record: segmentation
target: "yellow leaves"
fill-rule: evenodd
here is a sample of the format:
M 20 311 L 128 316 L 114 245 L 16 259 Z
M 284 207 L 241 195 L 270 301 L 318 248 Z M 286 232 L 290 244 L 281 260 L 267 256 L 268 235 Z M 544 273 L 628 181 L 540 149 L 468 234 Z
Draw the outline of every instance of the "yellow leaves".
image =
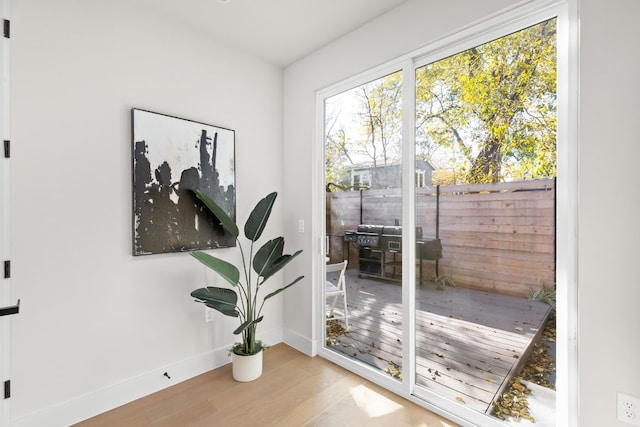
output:
M 543 342 L 539 342 L 534 344 L 533 350 L 527 360 L 527 364 L 524 366 L 521 374 L 523 379 L 554 390 L 555 386 L 548 379 L 551 373 L 555 371 L 555 360 L 549 353 L 547 345 Z
M 531 391 L 517 379 L 510 381 L 509 388 L 500 397 L 498 400 L 493 402 L 492 405 L 494 409 L 493 415 L 500 419 L 505 420 L 508 418 L 512 418 L 518 421 L 521 419 L 526 419 L 535 422 L 535 421 L 529 410 L 527 396 Z
M 397 379 L 402 380 L 402 375 L 401 368 L 399 365 L 392 361 L 387 361 L 390 366 L 390 367 L 384 370 L 384 371 L 392 377 Z
M 518 382 L 514 382 L 512 385 L 513 388 L 519 391 L 524 393 L 527 388 L 523 385 Z
M 451 145 L 451 129 L 465 130 L 459 134 L 475 135 L 473 139 L 457 138 L 457 147 L 467 151 L 458 162 L 457 171 L 462 166 L 472 169 L 472 164 L 480 162 L 481 152 L 500 152 L 501 156 L 488 156 L 491 164 L 481 173 L 463 173 L 465 182 L 492 182 L 490 169 L 504 176 L 525 176 L 530 177 L 555 176 L 555 147 L 550 157 L 542 142 L 556 140 L 554 120 L 556 116 L 556 87 L 555 20 L 552 19 L 451 56 L 418 69 L 416 85 L 416 112 L 421 131 L 437 146 L 449 149 Z M 448 125 L 443 129 L 442 121 Z
M 348 337 L 349 335 L 348 331 L 344 327 L 340 321 L 331 319 L 332 320 L 327 321 L 326 328 L 326 346 L 336 346 L 341 343 L 341 337 Z

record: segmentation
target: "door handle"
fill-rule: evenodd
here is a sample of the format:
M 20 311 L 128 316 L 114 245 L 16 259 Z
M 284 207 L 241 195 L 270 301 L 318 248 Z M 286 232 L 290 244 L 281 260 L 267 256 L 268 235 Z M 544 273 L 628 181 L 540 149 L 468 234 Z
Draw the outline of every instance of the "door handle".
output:
M 10 315 L 18 314 L 19 312 L 20 300 L 18 300 L 16 305 L 0 308 L 0 317 Z

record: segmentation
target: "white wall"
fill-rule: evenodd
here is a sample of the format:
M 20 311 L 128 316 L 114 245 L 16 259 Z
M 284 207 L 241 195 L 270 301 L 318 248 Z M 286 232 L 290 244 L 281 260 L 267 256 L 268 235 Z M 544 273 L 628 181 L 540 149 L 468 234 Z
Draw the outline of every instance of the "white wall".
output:
M 638 269 L 640 233 L 640 196 L 638 170 L 640 155 L 640 135 L 638 127 L 640 108 L 640 32 L 637 21 L 640 16 L 640 3 L 636 0 L 616 0 L 605 2 L 594 0 L 580 0 L 581 31 L 579 177 L 579 253 L 578 266 L 580 410 L 582 426 L 628 426 L 615 420 L 616 391 L 640 397 L 640 273 Z
M 235 340 L 231 332 L 238 322 L 216 315 L 216 321 L 205 325 L 202 306 L 193 302 L 190 291 L 205 284 L 205 268 L 186 254 L 131 256 L 131 164 L 130 107 L 142 108 L 235 129 L 239 221 L 244 220 L 257 200 L 273 190 L 282 191 L 282 70 L 218 44 L 167 18 L 139 8 L 134 1 L 33 0 L 13 2 L 11 50 L 12 182 L 11 188 L 13 297 L 22 299 L 21 313 L 12 323 L 12 416 L 17 419 L 74 400 L 217 349 L 226 349 Z M 274 299 L 259 330 L 282 337 L 282 301 Z M 278 200 L 266 236 L 283 234 L 283 202 Z M 236 250 L 218 250 L 215 254 L 234 260 Z
M 636 21 L 640 14 L 640 3 L 636 0 L 615 0 L 611 2 L 580 0 L 581 28 L 579 178 L 578 248 L 579 384 L 580 426 L 595 427 L 618 425 L 615 414 L 616 390 L 640 397 L 640 336 L 637 329 L 640 324 L 640 277 L 636 268 L 640 235 L 640 194 L 638 190 L 637 167 L 640 151 L 637 123 L 640 110 L 640 56 L 638 46 L 640 35 Z M 284 70 L 285 193 L 287 197 L 286 212 L 290 218 L 304 218 L 309 223 L 314 216 L 312 209 L 312 183 L 310 174 L 314 135 L 315 92 L 323 88 L 395 58 L 505 6 L 509 2 L 439 1 L 426 2 L 413 0 Z M 308 288 L 299 288 L 284 297 L 296 301 L 295 309 L 285 303 L 285 337 L 306 337 L 310 349 L 316 344 L 312 324 L 312 291 Z M 311 254 L 319 246 L 308 235 L 296 235 L 296 223 L 292 220 L 286 224 L 288 235 L 297 236 L 296 246 L 305 248 L 307 258 L 295 268 L 301 271 L 312 269 Z

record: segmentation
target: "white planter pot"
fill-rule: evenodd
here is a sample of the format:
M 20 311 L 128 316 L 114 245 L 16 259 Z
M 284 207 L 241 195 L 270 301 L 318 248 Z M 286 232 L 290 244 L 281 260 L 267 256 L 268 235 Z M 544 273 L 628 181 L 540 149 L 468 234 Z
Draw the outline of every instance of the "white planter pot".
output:
M 252 381 L 260 377 L 262 373 L 263 363 L 263 350 L 258 353 L 250 356 L 238 355 L 232 352 L 232 369 L 233 377 L 236 381 L 243 382 L 247 382 Z

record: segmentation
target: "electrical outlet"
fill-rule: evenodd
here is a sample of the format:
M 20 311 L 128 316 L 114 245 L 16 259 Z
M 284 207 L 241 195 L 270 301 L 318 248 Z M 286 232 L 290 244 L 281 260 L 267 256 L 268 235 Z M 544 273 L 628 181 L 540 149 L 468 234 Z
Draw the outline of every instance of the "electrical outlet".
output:
M 207 306 L 204 306 L 204 318 L 205 322 L 210 322 L 214 320 L 214 316 L 215 310 Z
M 631 425 L 640 426 L 640 399 L 638 398 L 623 394 L 624 393 L 618 393 L 617 398 L 617 419 Z

